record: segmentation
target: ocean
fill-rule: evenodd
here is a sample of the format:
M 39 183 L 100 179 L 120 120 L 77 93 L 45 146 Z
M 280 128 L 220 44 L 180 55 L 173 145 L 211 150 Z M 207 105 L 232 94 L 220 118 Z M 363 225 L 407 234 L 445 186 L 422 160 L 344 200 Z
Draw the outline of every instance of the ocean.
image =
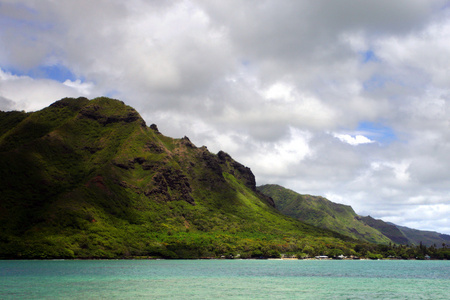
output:
M 345 260 L 153 260 L 9 260 L 0 261 L 0 299 L 450 299 L 450 261 L 382 260 L 378 261 L 366 260 L 349 261 Z

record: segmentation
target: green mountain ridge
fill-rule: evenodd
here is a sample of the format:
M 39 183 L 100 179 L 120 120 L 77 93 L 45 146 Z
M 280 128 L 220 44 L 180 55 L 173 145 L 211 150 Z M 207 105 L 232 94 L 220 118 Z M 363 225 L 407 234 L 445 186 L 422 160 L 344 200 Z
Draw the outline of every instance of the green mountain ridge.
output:
M 257 187 L 257 189 L 273 199 L 277 208 L 284 214 L 318 227 L 332 230 L 356 239 L 374 243 L 381 243 L 383 244 L 392 243 L 404 245 L 418 245 L 422 243 L 427 246 L 435 245 L 439 248 L 443 243 L 446 244 L 450 241 L 450 236 L 433 232 L 418 230 L 400 226 L 367 216 L 360 216 L 349 206 L 332 202 L 325 198 L 319 196 L 303 195 L 277 185 L 269 184 Z
M 423 245 L 439 247 L 450 244 L 450 235 L 438 233 L 439 232 L 419 230 L 393 224 L 395 226 L 407 237 L 409 243 L 412 244 L 418 245 L 422 243 Z
M 226 152 L 210 153 L 206 147 L 197 147 L 186 137 L 179 139 L 169 138 L 160 133 L 155 125 L 148 126 L 134 109 L 117 100 L 102 97 L 91 100 L 84 98 L 65 98 L 37 112 L 0 112 L 0 258 L 86 258 L 155 257 L 179 258 L 220 257 L 277 257 L 282 253 L 302 253 L 306 255 L 323 255 L 332 250 L 349 255 L 355 254 L 355 248 L 360 242 L 330 230 L 318 228 L 279 213 L 274 207 L 273 200 L 257 191 L 254 176 L 250 169 L 235 161 Z M 360 249 L 374 246 L 360 245 Z
M 354 238 L 374 243 L 388 243 L 392 241 L 380 232 L 360 220 L 359 216 L 355 213 L 351 206 L 334 203 L 320 196 L 302 195 L 278 185 L 264 185 L 258 187 L 258 190 L 274 199 L 276 206 L 282 213 L 318 227 L 329 229 Z
M 380 219 L 375 219 L 370 216 L 362 217 L 364 216 L 359 216 L 358 219 L 369 226 L 379 231 L 393 242 L 398 244 L 402 244 L 405 245 L 409 243 L 409 239 L 404 235 L 404 233 L 399 230 L 395 225 L 387 223 Z

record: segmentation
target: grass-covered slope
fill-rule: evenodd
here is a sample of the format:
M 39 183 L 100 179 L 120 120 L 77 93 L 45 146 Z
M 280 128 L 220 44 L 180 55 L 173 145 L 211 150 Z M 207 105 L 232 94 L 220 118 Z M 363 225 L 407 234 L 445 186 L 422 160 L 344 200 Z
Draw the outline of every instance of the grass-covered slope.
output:
M 238 163 L 225 153 L 212 154 L 204 147 L 195 147 L 188 138 L 174 139 L 162 135 L 155 125 L 148 127 L 136 111 L 120 101 L 104 98 L 89 100 L 85 98 L 72 99 L 65 98 L 40 111 L 31 113 L 15 112 L 0 112 L 0 249 L 0 258 L 95 257 L 118 257 L 141 256 L 177 257 L 260 256 L 276 256 L 281 252 L 290 253 L 325 254 L 332 249 L 350 253 L 356 242 L 332 231 L 317 228 L 281 214 L 274 208 L 272 199 L 256 191 L 255 179 L 249 168 Z
M 264 185 L 257 187 L 259 191 L 273 198 L 276 206 L 282 213 L 318 227 L 329 229 L 354 238 L 374 243 L 388 243 L 392 241 L 376 229 L 361 221 L 359 217 L 350 206 L 334 203 L 320 196 L 302 195 L 278 185 Z

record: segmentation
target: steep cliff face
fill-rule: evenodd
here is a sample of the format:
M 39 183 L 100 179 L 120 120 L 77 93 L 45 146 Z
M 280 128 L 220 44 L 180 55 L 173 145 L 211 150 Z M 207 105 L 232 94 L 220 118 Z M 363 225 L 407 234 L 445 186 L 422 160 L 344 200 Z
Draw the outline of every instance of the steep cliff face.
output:
M 246 167 L 239 163 L 233 160 L 230 155 L 222 151 L 219 151 L 218 155 L 217 155 L 219 159 L 221 164 L 227 171 L 229 173 L 234 176 L 241 181 L 248 187 L 257 194 L 259 198 L 263 199 L 269 206 L 275 207 L 275 202 L 271 197 L 264 194 L 259 191 L 256 186 L 256 182 L 254 174 L 251 172 L 250 168 Z
M 321 230 L 281 215 L 274 208 L 273 200 L 257 191 L 254 176 L 250 169 L 235 161 L 226 152 L 212 153 L 205 147 L 196 147 L 187 137 L 175 139 L 164 136 L 153 123 L 149 128 L 134 109 L 117 100 L 102 98 L 91 100 L 65 98 L 35 113 L 1 112 L 0 159 L 0 249 L 0 256 L 9 257 L 112 257 L 132 255 L 155 255 L 167 257 L 192 257 L 218 255 L 232 251 L 249 252 L 268 243 L 281 247 L 281 238 L 287 234 L 302 239 L 306 237 L 326 237 L 341 243 L 340 236 L 328 231 Z M 223 246 L 224 239 L 215 237 L 222 232 L 233 233 Z M 264 240 L 256 242 L 255 234 Z

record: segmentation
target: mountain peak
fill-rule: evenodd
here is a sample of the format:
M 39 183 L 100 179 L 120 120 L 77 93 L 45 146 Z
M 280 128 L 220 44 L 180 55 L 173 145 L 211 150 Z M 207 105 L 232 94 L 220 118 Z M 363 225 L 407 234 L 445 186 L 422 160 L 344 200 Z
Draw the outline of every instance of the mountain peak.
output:
M 59 108 L 68 107 L 74 110 L 78 110 L 85 105 L 90 102 L 90 100 L 84 97 L 81 97 L 77 98 L 64 98 L 53 103 L 48 107 L 57 108 Z
M 125 123 L 138 122 L 144 127 L 146 126 L 146 123 L 135 109 L 129 106 L 125 105 L 123 101 L 108 98 L 104 97 L 100 97 L 92 100 L 83 107 L 80 112 L 81 116 L 91 119 L 95 120 L 101 124 L 106 125 L 110 123 L 125 122 Z

